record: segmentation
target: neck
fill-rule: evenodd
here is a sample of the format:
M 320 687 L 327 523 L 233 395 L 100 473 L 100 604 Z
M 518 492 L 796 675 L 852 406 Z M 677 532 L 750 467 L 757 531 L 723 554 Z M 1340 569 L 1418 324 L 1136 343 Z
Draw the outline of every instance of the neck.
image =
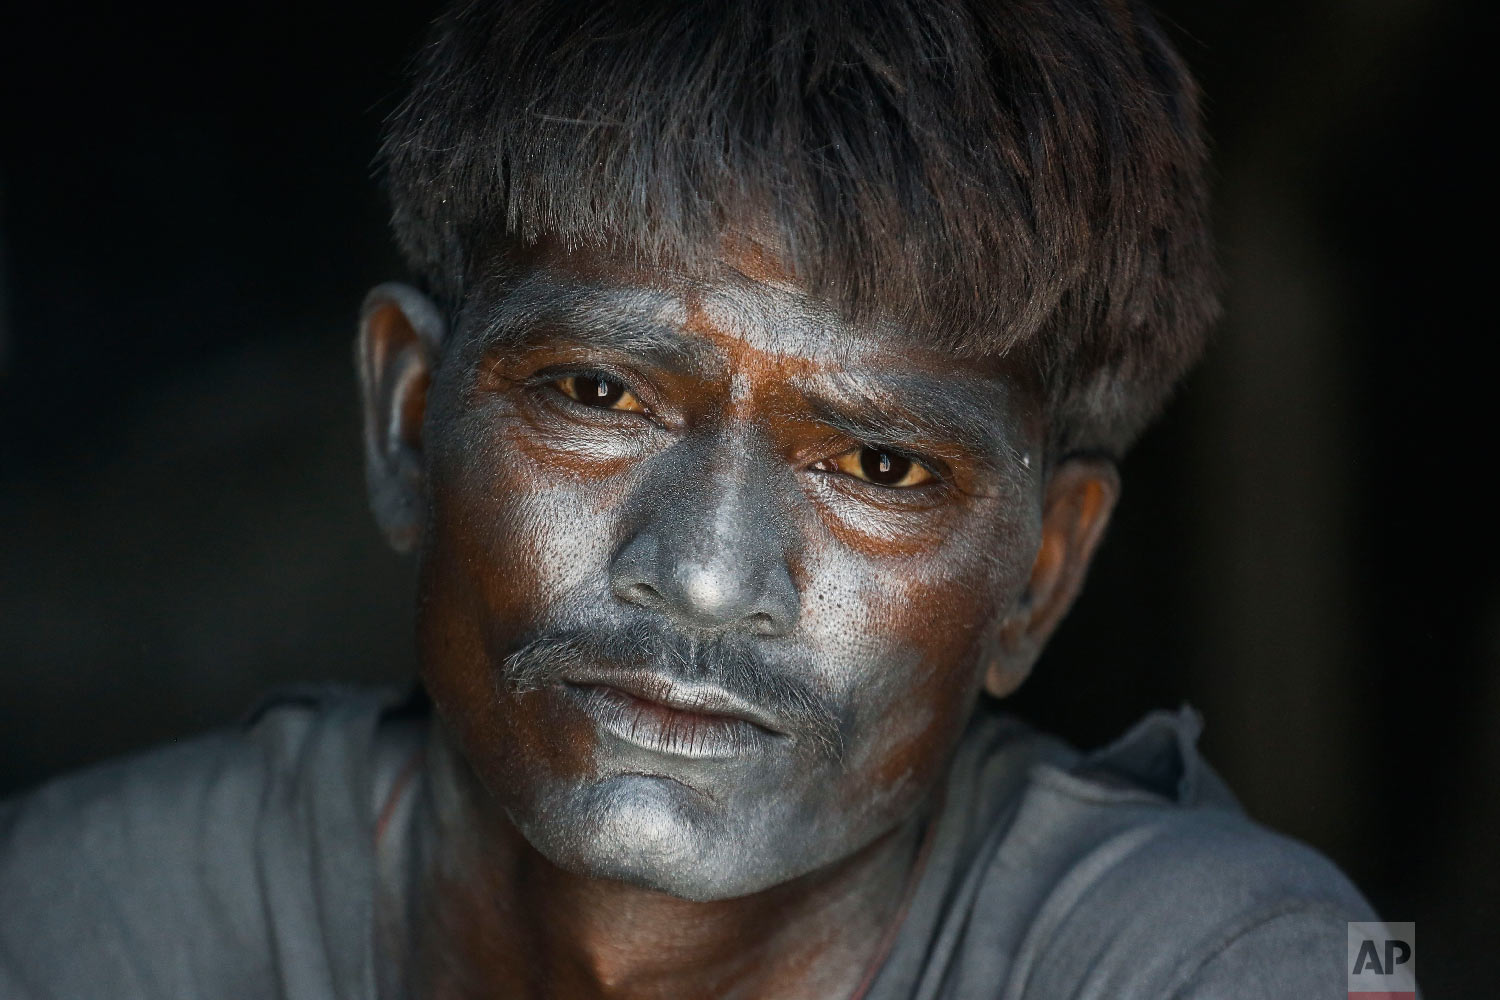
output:
M 433 812 L 422 910 L 427 916 L 417 927 L 418 980 L 430 997 L 639 998 L 849 996 L 880 956 L 889 929 L 899 917 L 931 809 L 925 807 L 888 834 L 836 864 L 751 895 L 731 900 L 694 902 L 616 881 L 593 878 L 560 869 L 534 850 L 481 787 L 438 724 L 427 765 Z

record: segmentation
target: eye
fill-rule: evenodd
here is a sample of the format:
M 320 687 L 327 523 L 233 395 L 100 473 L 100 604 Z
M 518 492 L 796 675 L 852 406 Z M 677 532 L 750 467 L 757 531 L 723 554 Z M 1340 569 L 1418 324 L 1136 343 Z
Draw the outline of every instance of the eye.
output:
M 878 447 L 862 446 L 821 462 L 816 466 L 826 471 L 836 471 L 873 484 L 893 488 L 909 488 L 923 485 L 937 478 L 925 465 L 894 451 Z
M 559 392 L 581 405 L 599 409 L 626 412 L 644 413 L 645 409 L 638 399 L 619 381 L 604 376 L 570 375 L 556 380 L 552 384 Z

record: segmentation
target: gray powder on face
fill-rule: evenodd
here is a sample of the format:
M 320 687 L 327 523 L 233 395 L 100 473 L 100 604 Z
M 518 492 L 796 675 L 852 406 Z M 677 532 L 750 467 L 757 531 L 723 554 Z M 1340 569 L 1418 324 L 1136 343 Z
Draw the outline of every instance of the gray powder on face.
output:
M 320 691 L 271 701 L 248 725 L 74 774 L 0 805 L 0 997 L 263 998 L 363 1000 L 402 995 L 402 955 L 377 944 L 376 898 L 383 895 L 398 915 L 411 902 L 410 839 L 427 797 L 418 761 L 431 729 L 421 714 L 373 693 Z M 1152 714 L 1117 744 L 1085 756 L 984 704 L 967 730 L 947 779 L 943 808 L 897 935 L 864 1000 L 1016 1000 L 1065 996 L 1108 1000 L 1339 995 L 1348 920 L 1374 920 L 1370 907 L 1334 866 L 1312 851 L 1246 820 L 1193 746 L 1198 724 L 1190 713 Z M 403 940 L 398 928 L 383 928 L 385 942 Z
M 1001 455 L 1039 433 L 1024 417 L 1023 379 L 915 346 L 898 331 L 861 330 L 800 295 L 748 281 L 722 289 L 645 289 L 636 274 L 584 282 L 540 266 L 481 323 L 462 325 L 428 392 L 426 483 L 434 514 L 423 548 L 422 672 L 481 781 L 532 846 L 560 868 L 701 900 L 746 896 L 848 857 L 910 819 L 930 795 L 979 693 L 980 621 L 997 621 L 1022 592 L 1039 542 L 1041 493 L 1037 476 Z M 654 674 L 658 682 L 700 683 L 770 716 L 771 739 L 692 726 L 720 752 L 681 753 L 652 723 L 594 692 L 578 695 L 605 670 Z M 896 435 L 887 446 L 934 450 L 951 481 L 922 495 L 878 497 L 810 461 L 873 436 L 872 421 Z M 579 347 L 589 363 L 652 403 L 654 418 L 588 412 L 555 386 L 556 376 L 577 366 Z M 612 374 L 621 354 L 650 374 Z M 828 430 L 852 422 L 865 426 L 828 438 Z

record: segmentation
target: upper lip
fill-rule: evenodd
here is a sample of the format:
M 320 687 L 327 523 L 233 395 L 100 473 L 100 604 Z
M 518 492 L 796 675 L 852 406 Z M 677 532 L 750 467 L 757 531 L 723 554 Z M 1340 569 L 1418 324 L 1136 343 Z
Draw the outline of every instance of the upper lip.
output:
M 562 680 L 575 685 L 595 685 L 611 687 L 637 698 L 680 711 L 727 717 L 750 723 L 778 735 L 785 735 L 785 730 L 776 717 L 755 704 L 712 682 L 680 678 L 647 671 L 634 671 L 592 666 L 581 666 L 567 671 Z

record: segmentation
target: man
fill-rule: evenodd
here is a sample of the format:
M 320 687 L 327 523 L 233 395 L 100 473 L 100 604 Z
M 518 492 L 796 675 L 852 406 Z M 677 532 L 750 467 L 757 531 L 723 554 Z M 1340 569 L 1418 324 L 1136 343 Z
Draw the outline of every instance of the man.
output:
M 407 701 L 313 691 L 273 699 L 247 727 L 55 782 L 0 812 L 0 995 L 151 997 L 1277 997 L 1337 993 L 1346 920 L 1371 918 L 1367 905 L 1327 861 L 1248 822 L 1195 752 L 1192 715 L 1153 715 L 1111 748 L 1084 756 L 1004 715 L 995 702 L 1019 686 L 1078 591 L 1118 493 L 1117 461 L 1195 358 L 1213 307 L 1195 90 L 1157 26 L 1129 3 L 1041 0 L 1025 3 L 459 4 L 440 20 L 384 146 L 397 235 L 422 288 L 383 284 L 365 300 L 358 351 L 372 507 L 391 544 L 420 557 L 419 657 L 424 693 Z

